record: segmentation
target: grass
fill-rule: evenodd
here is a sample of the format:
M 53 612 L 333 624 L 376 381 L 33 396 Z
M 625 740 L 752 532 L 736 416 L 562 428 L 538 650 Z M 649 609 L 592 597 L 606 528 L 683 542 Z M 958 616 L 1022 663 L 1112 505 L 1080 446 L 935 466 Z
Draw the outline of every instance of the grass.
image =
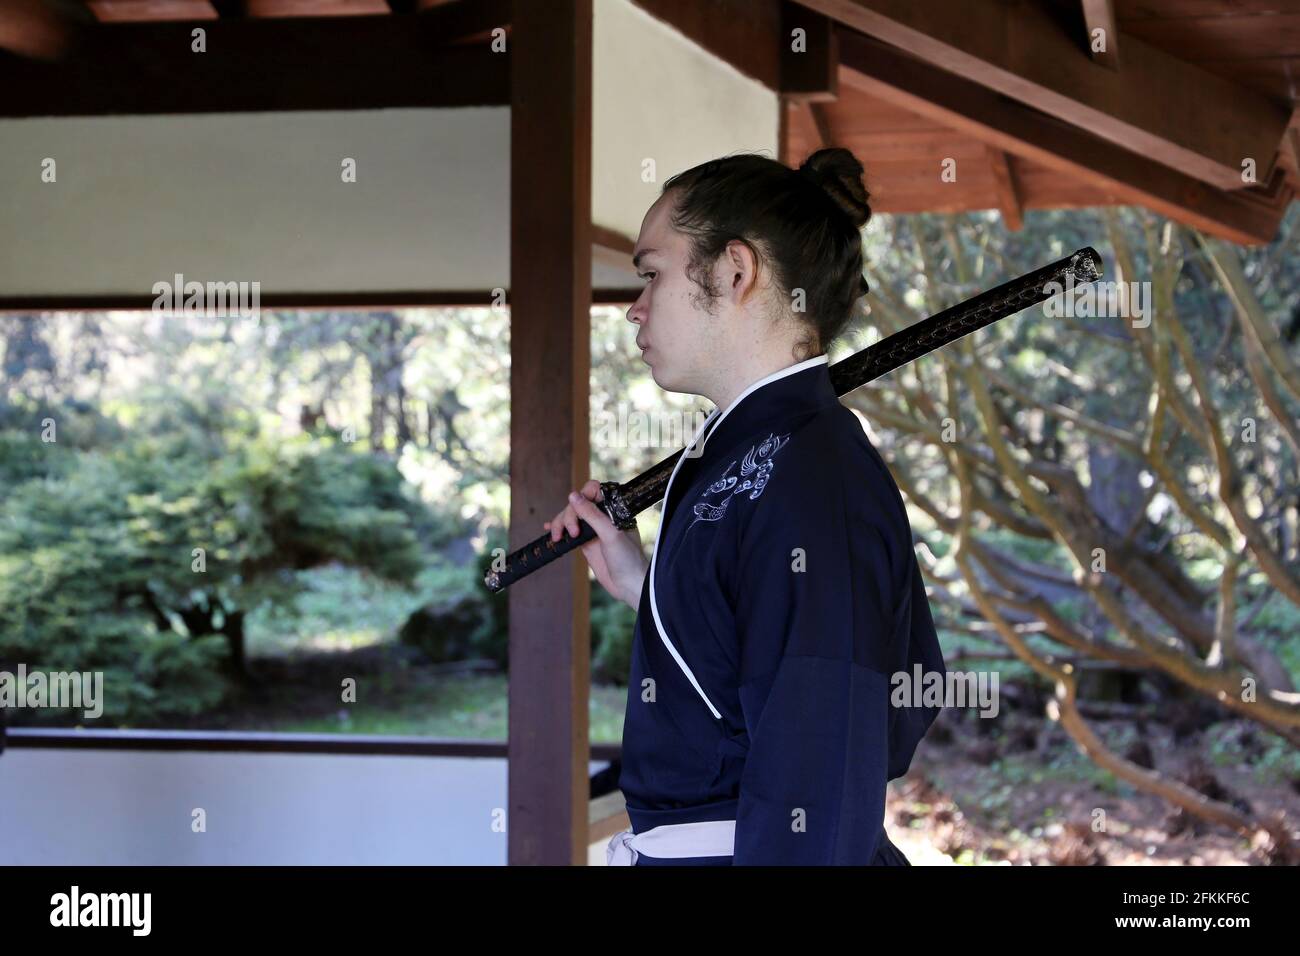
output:
M 399 691 L 368 693 L 366 680 L 359 680 L 356 704 L 337 704 L 328 713 L 307 717 L 288 715 L 256 718 L 231 724 L 231 730 L 271 731 L 280 734 L 365 734 L 443 737 L 461 740 L 506 740 L 508 681 L 505 674 L 469 674 L 465 675 L 439 675 L 431 679 L 409 683 Z M 623 737 L 623 712 L 627 694 L 626 688 L 599 685 L 590 689 L 589 736 L 591 743 L 618 743 Z M 302 697 L 317 694 L 314 687 L 282 688 L 283 696 L 299 698 L 285 704 L 310 705 Z
M 299 589 L 289 607 L 267 604 L 250 614 L 247 624 L 249 654 L 260 657 L 284 657 L 303 652 L 326 651 L 350 651 L 382 644 L 390 640 L 420 601 L 412 591 L 361 571 L 336 565 L 295 572 Z

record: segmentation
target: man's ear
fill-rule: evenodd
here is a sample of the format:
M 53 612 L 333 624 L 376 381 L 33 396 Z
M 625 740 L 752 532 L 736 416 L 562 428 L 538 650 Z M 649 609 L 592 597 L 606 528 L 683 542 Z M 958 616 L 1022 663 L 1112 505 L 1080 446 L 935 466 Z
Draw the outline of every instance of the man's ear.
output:
M 726 277 L 726 287 L 730 293 L 737 296 L 737 301 L 743 300 L 751 288 L 758 284 L 759 261 L 752 246 L 742 240 L 731 240 L 726 246 L 724 259 L 727 268 Z

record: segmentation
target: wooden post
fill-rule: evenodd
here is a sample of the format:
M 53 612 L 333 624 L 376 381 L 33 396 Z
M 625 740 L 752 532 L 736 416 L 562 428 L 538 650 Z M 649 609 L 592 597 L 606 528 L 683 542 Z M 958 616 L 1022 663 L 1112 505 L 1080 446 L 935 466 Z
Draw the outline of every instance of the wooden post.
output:
M 510 549 L 518 548 L 543 532 L 542 524 L 565 505 L 567 493 L 589 479 L 589 384 L 590 364 L 592 0 L 515 4 L 509 42 L 511 98 L 511 476 Z M 513 864 L 582 864 L 586 862 L 588 831 L 589 580 L 586 562 L 575 552 L 509 588 L 508 863 Z

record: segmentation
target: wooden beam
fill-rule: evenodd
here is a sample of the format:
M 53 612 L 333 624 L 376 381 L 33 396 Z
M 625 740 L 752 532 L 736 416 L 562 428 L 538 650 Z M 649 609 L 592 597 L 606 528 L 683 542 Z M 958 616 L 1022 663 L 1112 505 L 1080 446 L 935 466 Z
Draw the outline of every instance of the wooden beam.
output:
M 592 240 L 592 254 L 593 262 L 627 273 L 629 282 L 635 282 L 635 271 L 631 261 L 631 257 L 635 247 L 635 240 L 617 231 L 593 224 L 591 228 Z M 641 290 L 637 290 L 637 294 L 631 301 L 635 301 Z
M 1081 0 L 1083 14 L 1086 30 L 1085 40 L 1089 54 L 1096 63 L 1117 72 L 1120 68 L 1119 53 L 1119 32 L 1115 16 L 1113 0 Z
M 807 110 L 810 121 L 816 131 L 817 144 L 813 152 L 818 149 L 831 147 L 835 143 L 834 136 L 826 109 L 820 103 L 807 103 Z
M 484 47 L 443 46 L 419 15 L 373 17 L 246 20 L 219 20 L 203 23 L 102 23 L 84 31 L 78 47 L 61 63 L 38 63 L 0 52 L 0 117 L 368 109 L 403 107 L 502 106 L 509 102 L 509 58 Z M 205 30 L 207 53 L 192 52 L 191 29 Z
M 1017 188 L 1013 169 L 1011 168 L 1007 154 L 1002 150 L 986 145 L 987 152 L 996 190 L 1000 211 L 1006 228 L 1011 231 L 1020 231 L 1023 226 L 1023 207 Z
M 791 166 L 790 138 L 790 115 L 792 108 L 797 108 L 796 104 L 792 104 L 783 96 L 779 96 L 778 103 L 777 160 L 787 166 Z
M 1300 105 L 1297 105 L 1293 111 L 1290 123 L 1284 133 L 1279 149 L 1279 162 L 1283 164 L 1291 176 L 1293 185 L 1300 189 Z
M 848 30 L 840 30 L 841 82 L 976 138 L 999 149 L 1040 163 L 1096 187 L 1100 195 L 1148 207 L 1172 218 L 1234 242 L 1252 244 L 1271 242 L 1292 194 L 1279 170 L 1265 185 L 1228 192 L 1214 188 L 1141 155 L 1117 147 L 1070 124 L 1006 98 L 978 84 L 933 67 L 885 43 Z
M 1300 184 L 1300 132 L 1293 128 L 1288 128 L 1284 134 L 1282 153 L 1288 161 L 1291 173 Z
M 514 12 L 511 41 L 511 360 L 510 549 L 517 549 L 543 532 L 542 524 L 566 505 L 567 493 L 589 479 L 589 441 L 592 95 L 592 0 L 550 0 L 546 4 L 522 3 Z M 589 584 L 587 564 L 577 555 L 567 556 L 509 588 L 509 680 L 508 862 L 512 864 L 583 865 L 587 857 L 589 782 Z
M 594 247 L 600 247 L 607 251 L 624 257 L 623 265 L 631 270 L 631 256 L 635 249 L 635 239 L 615 230 L 593 224 L 591 230 Z
M 838 49 L 833 20 L 788 0 L 783 0 L 781 7 L 781 33 L 779 37 L 780 63 L 780 90 L 790 101 L 825 102 L 838 98 Z
M 1124 38 L 1125 68 L 1120 72 L 1096 67 L 1075 35 L 1062 28 L 1044 6 L 1030 0 L 805 0 L 804 4 L 856 30 L 897 47 L 938 68 L 1008 96 L 1120 146 L 1221 189 L 1242 189 L 1243 161 L 1252 157 L 1260 170 L 1269 168 L 1288 115 L 1276 102 L 1128 36 Z

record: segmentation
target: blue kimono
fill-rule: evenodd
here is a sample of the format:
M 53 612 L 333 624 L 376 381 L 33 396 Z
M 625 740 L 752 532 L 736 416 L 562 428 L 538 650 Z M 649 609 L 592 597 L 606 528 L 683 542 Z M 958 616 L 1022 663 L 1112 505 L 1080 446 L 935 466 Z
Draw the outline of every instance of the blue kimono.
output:
M 661 520 L 636 620 L 619 781 L 634 835 L 667 824 L 734 820 L 734 856 L 654 857 L 643 851 L 635 865 L 786 864 L 910 865 L 883 831 L 886 782 L 905 773 L 918 743 L 942 707 L 913 698 L 891 703 L 891 675 L 945 672 L 901 494 L 855 415 L 838 402 L 823 354 L 753 382 L 723 411 L 713 411 L 678 462 L 666 489 Z

